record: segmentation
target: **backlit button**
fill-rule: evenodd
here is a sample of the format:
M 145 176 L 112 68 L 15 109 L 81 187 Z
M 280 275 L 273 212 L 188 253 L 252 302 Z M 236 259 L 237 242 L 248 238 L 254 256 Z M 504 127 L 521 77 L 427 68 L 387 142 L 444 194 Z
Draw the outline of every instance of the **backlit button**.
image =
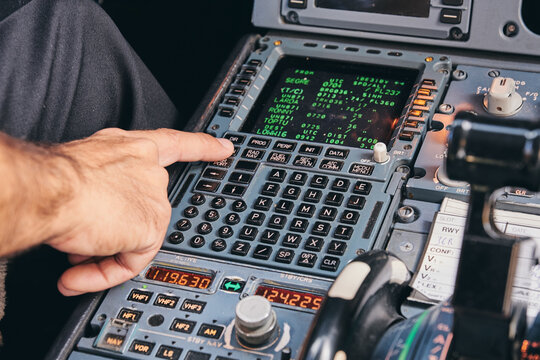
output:
M 280 153 L 276 152 L 271 152 L 268 157 L 268 162 L 276 163 L 281 164 L 287 164 L 289 160 L 291 155 L 289 154 Z
M 196 205 L 196 206 L 204 204 L 206 199 L 204 195 L 199 193 L 195 193 L 191 198 L 190 201 L 192 205 Z
M 300 232 L 305 232 L 309 224 L 309 221 L 306 219 L 294 218 L 291 223 L 289 228 L 291 231 Z
M 204 180 L 199 180 L 195 188 L 198 192 L 199 191 L 216 192 L 219 187 L 220 183 L 219 182 Z
M 234 172 L 230 175 L 229 180 L 230 182 L 243 184 L 247 184 L 251 181 L 252 177 L 252 174 L 249 174 L 237 172 Z
M 240 221 L 240 216 L 236 213 L 231 213 L 226 216 L 225 221 L 228 225 L 234 225 L 239 223 Z
M 270 230 L 268 229 L 264 231 L 263 232 L 260 241 L 264 243 L 275 244 L 277 241 L 279 237 L 279 232 L 274 230 Z
M 173 244 L 180 244 L 184 239 L 184 235 L 180 232 L 176 231 L 172 233 L 171 233 L 168 238 L 168 242 L 172 243 Z
M 426 106 L 427 102 L 426 100 L 419 99 L 415 99 L 413 102 L 414 105 L 422 106 Z
M 289 8 L 305 9 L 307 6 L 307 0 L 288 0 L 288 4 Z
M 315 206 L 316 205 L 303 203 L 298 207 L 296 215 L 297 214 L 299 216 L 310 218 L 312 217 L 315 211 Z
M 244 96 L 246 92 L 246 90 L 240 87 L 235 87 L 230 89 L 230 93 L 233 95 L 240 96 Z
M 349 226 L 342 225 L 338 225 L 335 230 L 333 236 L 336 238 L 340 239 L 349 240 L 351 237 L 353 232 L 353 228 Z
M 213 251 L 220 252 L 226 249 L 227 245 L 225 241 L 222 239 L 217 239 L 213 241 L 211 245 L 211 248 Z
M 287 233 L 284 237 L 282 241 L 282 246 L 297 248 L 300 244 L 302 240 L 301 236 L 297 234 Z
M 225 138 L 230 140 L 233 144 L 237 145 L 241 145 L 245 140 L 245 136 L 241 135 L 231 134 L 227 134 L 226 133 Z
M 226 201 L 224 197 L 218 196 L 213 199 L 211 203 L 211 207 L 212 207 L 215 209 L 220 209 L 226 206 Z
M 308 173 L 298 172 L 293 172 L 289 180 L 289 183 L 296 185 L 303 185 L 306 183 L 308 175 L 306 174 Z
M 227 238 L 231 237 L 234 233 L 232 227 L 228 226 L 222 226 L 218 231 L 219 236 L 223 238 Z
M 265 183 L 261 191 L 261 194 L 274 197 L 275 196 L 276 196 L 280 188 L 280 185 L 275 183 Z
M 247 204 L 242 200 L 235 200 L 232 205 L 232 209 L 237 212 L 242 212 L 246 210 L 247 208 Z
M 302 252 L 299 257 L 297 263 L 299 266 L 308 267 L 312 268 L 315 264 L 317 259 L 317 255 L 312 253 Z
M 336 208 L 328 207 L 322 207 L 320 211 L 318 217 L 319 219 L 329 221 L 333 221 L 336 217 L 338 212 Z
M 286 198 L 287 199 L 292 199 L 294 200 L 298 198 L 301 192 L 301 190 L 299 187 L 293 186 L 287 186 L 284 190 L 282 197 Z
M 211 354 L 194 351 L 189 351 L 186 356 L 184 360 L 210 360 L 211 356 Z
M 349 171 L 350 173 L 358 175 L 370 176 L 373 172 L 374 168 L 374 166 L 370 165 L 355 163 L 353 163 L 350 168 Z
M 175 308 L 179 300 L 179 297 L 169 296 L 162 294 L 158 294 L 155 301 L 154 300 L 154 305 L 157 306 L 168 308 Z
M 352 225 L 356 224 L 359 218 L 359 214 L 358 212 L 349 210 L 345 210 L 342 214 L 341 219 L 340 217 L 340 222 L 348 224 L 352 224 Z
M 325 154 L 325 156 L 335 158 L 341 159 L 345 159 L 348 157 L 349 151 L 349 150 L 340 149 L 334 148 L 328 148 Z
M 145 291 L 137 289 L 133 289 L 128 296 L 127 300 L 146 304 L 150 301 L 150 299 L 153 294 L 153 292 Z
M 277 141 L 274 146 L 273 149 L 281 151 L 292 152 L 294 149 L 296 145 L 295 143 L 282 141 Z
M 336 206 L 340 206 L 343 201 L 344 197 L 343 194 L 334 192 L 329 192 L 331 193 L 328 193 L 325 199 L 325 204 L 327 205 Z
M 235 97 L 227 97 L 224 102 L 225 104 L 234 106 L 238 106 L 240 102 L 240 99 Z
M 250 213 L 246 220 L 246 223 L 251 225 L 260 226 L 261 226 L 264 221 L 265 217 L 265 214 L 260 212 L 256 212 L 254 211 Z
M 327 256 L 323 258 L 323 259 L 320 266 L 321 269 L 329 271 L 336 271 L 339 266 L 340 261 L 339 258 Z
M 285 216 L 277 215 L 272 215 L 268 223 L 268 227 L 274 228 L 277 229 L 283 229 L 285 225 L 286 221 L 286 217 Z
M 203 235 L 208 234 L 212 231 L 212 227 L 210 223 L 206 222 L 201 222 L 197 227 L 197 231 L 198 233 Z
M 241 73 L 244 75 L 249 75 L 251 76 L 256 74 L 257 70 L 257 69 L 252 67 L 246 66 L 245 66 L 242 71 Z
M 414 120 L 407 120 L 406 122 L 405 120 L 404 126 L 407 127 L 418 128 L 419 122 Z
M 224 327 L 215 325 L 205 324 L 201 324 L 201 325 L 197 334 L 197 335 L 208 338 L 215 339 L 219 339 L 223 331 Z
M 262 65 L 262 61 L 257 59 L 251 59 L 248 63 L 248 65 L 255 66 L 257 67 Z
M 205 241 L 204 237 L 198 235 L 193 237 L 190 240 L 190 246 L 194 248 L 199 248 L 205 245 Z
M 294 161 L 293 164 L 296 166 L 309 168 L 313 168 L 315 165 L 317 161 L 317 158 L 305 156 L 297 156 Z
M 183 350 L 183 349 L 175 347 L 163 345 L 161 345 L 157 351 L 156 353 L 156 357 L 161 359 L 174 360 L 178 360 Z
M 314 155 L 318 155 L 321 151 L 322 147 L 320 146 L 304 144 L 299 148 L 298 152 L 303 154 Z
M 269 146 L 270 142 L 270 140 L 269 139 L 257 138 L 251 138 L 248 144 L 249 146 L 253 147 L 262 148 L 266 148 Z
M 461 23 L 462 11 L 458 9 L 448 9 L 446 8 L 441 10 L 440 16 L 440 20 L 442 23 L 453 24 L 459 24 Z
M 347 179 L 340 178 L 336 178 L 333 182 L 331 188 L 332 190 L 336 191 L 347 192 L 350 184 L 350 181 Z
M 444 5 L 455 6 L 459 6 L 463 5 L 463 0 L 442 0 L 442 4 Z
M 249 86 L 251 84 L 251 80 L 249 78 L 238 77 L 236 78 L 236 82 L 238 85 L 245 86 Z
M 272 252 L 272 248 L 270 246 L 262 245 L 257 245 L 252 255 L 254 258 L 266 260 L 269 259 L 270 256 Z
M 254 204 L 253 207 L 258 210 L 266 211 L 269 210 L 272 204 L 272 199 L 270 198 L 260 196 L 256 199 Z
M 313 251 L 317 251 L 317 252 L 321 250 L 324 243 L 324 241 L 322 238 L 314 237 L 309 237 L 305 243 L 304 248 L 307 250 Z
M 193 330 L 196 325 L 196 321 L 190 321 L 176 318 L 173 322 L 170 328 L 170 330 L 183 333 L 190 334 L 191 334 Z
M 208 210 L 205 214 L 205 219 L 208 221 L 215 221 L 219 219 L 219 212 L 215 210 Z
M 312 177 L 310 184 L 311 187 L 320 188 L 325 188 L 328 182 L 328 176 L 316 175 Z
M 247 240 L 251 241 L 254 240 L 258 233 L 258 229 L 254 227 L 250 226 L 245 226 L 240 230 L 239 237 L 240 239 Z
M 234 196 L 242 196 L 245 192 L 247 187 L 239 185 L 228 184 L 223 188 L 222 193 L 224 194 Z
M 143 312 L 126 308 L 122 308 L 119 313 L 117 317 L 119 319 L 134 323 L 138 322 Z
M 235 255 L 243 256 L 247 255 L 248 252 L 250 248 L 250 244 L 245 242 L 238 241 L 234 243 L 231 250 L 231 253 Z
M 189 299 L 185 299 L 181 306 L 180 310 L 195 313 L 202 313 L 206 305 L 206 302 Z
M 233 159 L 231 158 L 221 160 L 212 162 L 211 164 L 216 167 L 224 168 L 228 168 L 232 165 Z
M 415 133 L 410 131 L 402 131 L 399 135 L 399 139 L 401 140 L 408 141 L 412 141 Z
M 272 169 L 268 176 L 268 180 L 278 182 L 283 182 L 287 174 L 285 170 L 281 169 Z
M 340 171 L 342 168 L 344 164 L 342 161 L 327 159 L 323 159 L 325 160 L 322 160 L 319 166 L 319 168 L 323 170 L 336 171 Z
M 294 206 L 294 203 L 291 201 L 285 200 L 281 200 L 276 204 L 275 211 L 278 213 L 286 214 L 290 214 L 291 213 Z
M 223 108 L 219 110 L 219 115 L 223 117 L 232 117 L 234 114 L 234 109 L 230 108 Z
M 251 172 L 255 171 L 259 163 L 245 160 L 239 160 L 234 168 L 238 170 Z
M 365 198 L 361 196 L 357 196 L 353 195 L 348 200 L 346 205 L 348 208 L 360 210 L 363 209 L 366 200 Z
M 127 336 L 123 335 L 110 333 L 106 333 L 100 341 L 97 347 L 110 350 L 117 352 L 122 352 L 123 347 Z
M 140 340 L 134 340 L 131 345 L 129 349 L 130 352 L 132 352 L 144 355 L 150 355 L 155 345 L 155 343 L 148 342 Z
M 362 181 L 357 181 L 353 189 L 353 192 L 357 194 L 364 195 L 369 195 L 370 192 L 372 187 L 371 183 L 366 182 Z
M 176 224 L 176 228 L 181 231 L 186 231 L 190 229 L 191 227 L 191 222 L 187 219 L 180 219 Z
M 274 259 L 276 262 L 285 263 L 291 263 L 291 262 L 294 257 L 294 251 L 286 249 L 279 249 L 276 254 L 276 255 Z
M 252 149 L 245 149 L 242 154 L 242 157 L 245 158 L 253 160 L 261 160 L 265 152 L 264 150 Z
M 343 255 L 347 247 L 347 245 L 345 242 L 332 240 L 330 243 L 327 250 L 327 253 L 335 255 Z
M 308 189 L 305 193 L 303 199 L 305 201 L 312 202 L 316 203 L 319 202 L 322 196 L 322 192 L 319 190 L 312 189 Z
M 314 235 L 323 236 L 327 236 L 330 230 L 331 225 L 329 223 L 321 222 L 316 222 L 311 232 Z
M 409 113 L 409 115 L 413 116 L 417 116 L 419 117 L 423 115 L 423 112 L 420 110 L 411 110 Z
M 194 206 L 188 206 L 184 211 L 184 216 L 186 216 L 188 218 L 193 218 L 197 216 L 199 212 L 197 208 Z

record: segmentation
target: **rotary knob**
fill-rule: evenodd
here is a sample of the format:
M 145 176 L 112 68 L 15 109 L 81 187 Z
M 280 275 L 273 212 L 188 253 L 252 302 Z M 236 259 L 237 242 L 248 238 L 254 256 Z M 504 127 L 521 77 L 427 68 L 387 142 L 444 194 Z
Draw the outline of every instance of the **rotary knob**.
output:
M 497 77 L 493 79 L 490 89 L 484 98 L 484 106 L 488 113 L 499 116 L 509 116 L 515 114 L 521 109 L 523 102 L 522 97 L 516 92 L 515 81 L 511 78 Z
M 388 161 L 389 157 L 386 145 L 381 142 L 379 142 L 374 145 L 373 150 L 374 151 L 373 156 L 373 160 L 378 163 L 384 163 Z
M 277 331 L 277 320 L 276 315 L 269 301 L 265 298 L 261 296 L 250 296 L 241 300 L 236 307 L 235 327 L 238 338 L 241 342 L 247 345 L 254 346 L 260 346 L 268 343 L 275 338 Z

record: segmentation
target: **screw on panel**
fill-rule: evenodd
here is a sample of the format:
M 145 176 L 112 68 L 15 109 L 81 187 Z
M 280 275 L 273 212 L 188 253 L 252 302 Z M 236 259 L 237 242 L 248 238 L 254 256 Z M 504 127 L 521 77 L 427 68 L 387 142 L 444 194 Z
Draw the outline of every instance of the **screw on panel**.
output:
M 217 124 L 213 125 L 211 128 L 212 130 L 216 130 L 219 129 L 220 126 Z
M 454 112 L 454 108 L 452 105 L 448 104 L 441 104 L 438 109 L 440 113 L 447 114 L 451 114 Z
M 445 75 L 449 74 L 449 71 L 446 69 L 439 69 L 438 72 L 443 74 Z
M 460 69 L 457 69 L 453 71 L 452 76 L 454 80 L 461 81 L 466 79 L 467 77 L 467 73 L 464 71 Z
M 460 28 L 455 27 L 450 30 L 450 38 L 454 40 L 466 40 L 466 36 L 465 35 L 461 30 Z
M 407 252 L 411 252 L 414 248 L 414 245 L 409 241 L 404 241 L 400 243 L 399 247 L 401 251 L 407 253 Z
M 447 56 L 441 56 L 439 60 L 441 61 L 445 61 L 444 62 L 449 60 Z
M 508 37 L 512 37 L 516 36 L 519 32 L 519 28 L 518 26 L 515 22 L 509 21 L 511 22 L 508 22 L 504 25 L 503 30 L 504 35 Z
M 356 255 L 361 255 L 365 253 L 366 251 L 367 250 L 361 248 L 356 250 Z
M 409 176 L 411 171 L 409 167 L 405 165 L 401 165 L 397 167 L 395 171 L 403 174 L 401 178 L 404 180 L 406 180 Z
M 250 280 L 253 281 L 255 281 L 257 278 L 254 276 L 250 276 Z
M 289 22 L 294 23 L 298 23 L 299 19 L 298 15 L 295 11 L 291 11 L 287 13 L 286 17 Z
M 400 221 L 404 223 L 409 223 L 415 220 L 416 213 L 414 208 L 410 206 L 407 205 L 400 207 L 397 212 L 397 215 Z
M 496 70 L 492 70 L 488 72 L 488 76 L 489 76 L 493 78 L 500 76 L 500 71 Z

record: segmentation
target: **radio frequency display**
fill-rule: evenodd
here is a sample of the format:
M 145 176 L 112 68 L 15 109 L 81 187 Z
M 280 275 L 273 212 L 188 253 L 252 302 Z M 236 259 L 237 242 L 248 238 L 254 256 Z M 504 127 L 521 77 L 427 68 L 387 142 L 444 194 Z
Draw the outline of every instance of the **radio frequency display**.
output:
M 150 266 L 145 275 L 145 279 L 156 281 L 177 285 L 201 289 L 207 289 L 210 285 L 213 279 L 213 276 L 204 274 L 200 274 L 178 269 L 175 269 L 157 266 Z
M 257 289 L 255 295 L 259 295 L 264 297 L 271 302 L 283 304 L 307 309 L 316 310 L 320 308 L 323 296 L 311 293 L 285 289 L 280 287 L 261 285 Z
M 370 149 L 379 141 L 388 143 L 418 74 L 417 70 L 338 62 L 298 57 L 285 57 L 279 62 L 259 97 L 242 130 L 256 134 L 297 140 Z

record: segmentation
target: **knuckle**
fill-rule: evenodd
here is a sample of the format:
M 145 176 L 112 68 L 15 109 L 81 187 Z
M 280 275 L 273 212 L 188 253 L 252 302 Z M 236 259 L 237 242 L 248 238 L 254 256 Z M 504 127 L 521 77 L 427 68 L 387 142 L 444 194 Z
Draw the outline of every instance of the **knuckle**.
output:
M 95 135 L 102 136 L 121 136 L 125 135 L 126 131 L 118 128 L 104 128 L 106 129 L 102 129 L 96 132 Z
M 132 142 L 132 147 L 135 154 L 139 156 L 153 158 L 157 158 L 158 154 L 158 148 L 155 142 L 149 139 L 143 138 L 134 138 Z

